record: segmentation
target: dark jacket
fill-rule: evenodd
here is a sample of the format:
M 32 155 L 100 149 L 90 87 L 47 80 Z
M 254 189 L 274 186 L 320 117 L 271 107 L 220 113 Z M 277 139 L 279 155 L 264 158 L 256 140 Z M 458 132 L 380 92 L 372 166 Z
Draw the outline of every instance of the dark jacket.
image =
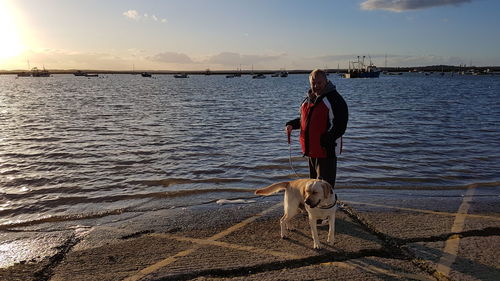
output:
M 341 153 L 342 147 L 342 136 L 346 130 L 348 119 L 348 108 L 346 103 L 342 96 L 337 92 L 335 86 L 329 81 L 321 95 L 313 98 L 309 97 L 305 99 L 301 106 L 299 118 L 290 121 L 285 124 L 290 125 L 295 129 L 300 129 L 300 140 L 303 152 L 305 156 L 317 158 L 336 157 Z

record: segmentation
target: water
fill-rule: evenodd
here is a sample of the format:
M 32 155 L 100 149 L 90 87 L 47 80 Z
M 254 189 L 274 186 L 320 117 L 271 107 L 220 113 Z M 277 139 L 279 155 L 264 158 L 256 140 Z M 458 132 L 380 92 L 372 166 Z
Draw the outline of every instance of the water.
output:
M 220 76 L 192 76 L 188 79 L 175 79 L 171 76 L 157 76 L 152 79 L 129 75 L 111 75 L 91 79 L 69 75 L 56 75 L 49 78 L 16 78 L 12 76 L 0 76 L 0 229 L 48 221 L 59 221 L 201 204 L 224 198 L 250 198 L 254 188 L 295 177 L 289 165 L 289 149 L 284 132 L 284 123 L 298 115 L 298 107 L 308 87 L 307 75 L 291 75 L 287 78 L 271 78 L 254 80 L 247 76 L 230 79 Z M 350 119 L 344 141 L 344 151 L 340 159 L 337 184 L 338 188 L 366 188 L 423 189 L 462 188 L 471 184 L 500 186 L 500 77 L 486 76 L 429 76 L 406 74 L 402 76 L 384 76 L 378 79 L 342 79 L 336 76 L 329 76 L 349 105 Z M 293 166 L 300 176 L 308 177 L 307 163 L 301 155 L 295 131 L 292 141 Z

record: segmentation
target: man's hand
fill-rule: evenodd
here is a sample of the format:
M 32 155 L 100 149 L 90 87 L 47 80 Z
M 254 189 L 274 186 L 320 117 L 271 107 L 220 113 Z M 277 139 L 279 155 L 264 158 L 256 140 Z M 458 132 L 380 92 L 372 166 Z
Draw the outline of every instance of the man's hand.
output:
M 291 142 L 291 133 L 293 129 L 294 128 L 290 125 L 287 125 L 285 129 L 285 130 L 287 134 L 288 140 L 288 144 L 292 143 Z

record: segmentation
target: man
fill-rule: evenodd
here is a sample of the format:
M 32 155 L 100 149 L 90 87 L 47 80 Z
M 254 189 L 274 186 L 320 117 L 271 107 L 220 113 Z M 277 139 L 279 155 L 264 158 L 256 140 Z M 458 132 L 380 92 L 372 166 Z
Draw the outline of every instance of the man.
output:
M 304 155 L 309 157 L 309 164 L 310 178 L 322 179 L 330 183 L 333 188 L 335 185 L 337 162 L 337 156 L 341 153 L 342 147 L 342 136 L 345 132 L 348 120 L 348 108 L 346 103 L 342 96 L 336 91 L 336 87 L 328 80 L 325 72 L 317 69 L 312 71 L 309 77 L 310 87 L 307 97 L 302 104 L 300 110 L 300 117 L 292 120 L 286 123 L 286 132 L 290 135 L 293 129 L 300 129 L 300 142 Z

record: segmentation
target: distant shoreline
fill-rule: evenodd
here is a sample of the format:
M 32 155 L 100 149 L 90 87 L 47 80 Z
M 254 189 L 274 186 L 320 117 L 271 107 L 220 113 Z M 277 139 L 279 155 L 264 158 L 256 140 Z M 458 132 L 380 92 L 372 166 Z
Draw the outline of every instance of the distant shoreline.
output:
M 190 75 L 225 75 L 240 74 L 244 75 L 261 74 L 272 74 L 284 70 L 212 70 L 208 69 L 204 70 L 134 70 L 114 70 L 82 69 L 52 69 L 48 68 L 47 70 L 52 74 L 73 74 L 79 70 L 87 73 L 104 74 L 140 74 L 144 72 L 159 75 L 163 74 L 168 75 L 183 73 Z M 441 65 L 435 65 L 433 66 L 411 67 L 379 67 L 379 69 L 385 72 L 444 72 L 475 71 L 482 72 L 486 71 L 493 72 L 500 72 L 500 66 L 488 66 L 474 67 L 476 66 L 465 67 Z M 300 69 L 298 70 L 285 70 L 290 74 L 309 74 L 313 69 Z M 0 70 L 0 75 L 18 74 L 29 70 Z M 344 73 L 348 71 L 348 69 L 324 69 L 330 73 Z

